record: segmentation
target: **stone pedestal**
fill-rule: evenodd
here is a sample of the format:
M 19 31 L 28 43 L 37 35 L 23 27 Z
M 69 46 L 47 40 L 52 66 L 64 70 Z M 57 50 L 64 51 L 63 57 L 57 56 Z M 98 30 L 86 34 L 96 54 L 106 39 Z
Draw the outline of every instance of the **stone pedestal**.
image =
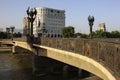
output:
M 12 46 L 12 54 L 16 53 L 15 52 L 15 46 Z

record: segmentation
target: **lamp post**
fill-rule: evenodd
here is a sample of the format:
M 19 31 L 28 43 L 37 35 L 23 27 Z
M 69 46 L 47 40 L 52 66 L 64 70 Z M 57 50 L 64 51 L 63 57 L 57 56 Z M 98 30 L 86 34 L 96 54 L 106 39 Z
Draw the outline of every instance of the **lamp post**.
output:
M 7 33 L 10 33 L 10 28 L 7 27 L 6 29 Z
M 90 39 L 92 39 L 92 27 L 94 23 L 93 24 L 94 20 L 94 16 L 88 16 L 88 18 L 90 29 L 90 35 L 89 33 Z
M 12 41 L 13 39 L 13 34 L 15 27 L 13 26 L 10 27 L 12 35 Z
M 26 10 L 28 17 L 27 18 L 29 23 L 30 21 L 30 25 L 28 25 L 29 29 L 31 30 L 29 31 L 30 33 L 29 32 L 31 39 L 30 37 L 31 41 L 32 44 L 32 42 L 34 37 L 33 32 L 33 23 L 36 17 L 37 13 L 37 12 L 36 8 L 31 8 L 31 10 L 29 6 L 27 10 L 27 12 Z M 29 11 L 29 9 L 30 9 L 30 10 Z M 29 27 L 29 26 L 30 26 L 31 27 Z
M 8 26 L 6 29 L 7 34 L 7 38 L 10 38 L 10 34 L 9 36 L 10 32 L 10 28 Z

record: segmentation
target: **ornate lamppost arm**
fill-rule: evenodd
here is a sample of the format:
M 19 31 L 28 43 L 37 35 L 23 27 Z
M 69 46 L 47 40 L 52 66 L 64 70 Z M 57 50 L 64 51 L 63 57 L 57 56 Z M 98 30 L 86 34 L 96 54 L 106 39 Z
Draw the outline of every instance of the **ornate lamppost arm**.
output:
M 32 43 L 34 37 L 34 35 L 33 35 L 33 23 L 35 19 L 37 14 L 37 11 L 36 8 L 33 9 L 32 7 L 31 9 L 28 7 L 28 9 L 26 11 L 28 16 L 28 19 L 31 25 L 30 27 L 32 27 L 30 28 L 31 30 L 30 30 L 31 32 L 30 32 L 31 35 L 30 35 L 30 38 L 31 39 L 30 42 Z M 30 10 L 29 9 L 30 9 Z

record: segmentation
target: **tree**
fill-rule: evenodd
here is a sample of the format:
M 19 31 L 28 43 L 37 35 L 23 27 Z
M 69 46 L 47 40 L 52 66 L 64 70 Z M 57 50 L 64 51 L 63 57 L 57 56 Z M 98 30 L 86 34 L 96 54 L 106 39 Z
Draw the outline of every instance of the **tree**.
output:
M 19 31 L 18 33 L 18 37 L 22 37 L 22 35 Z
M 96 38 L 120 38 L 120 32 L 118 31 L 107 32 L 100 30 L 98 30 L 94 32 L 93 37 Z
M 11 34 L 12 33 L 4 32 L 0 32 L 0 39 L 10 39 L 12 37 Z M 15 33 L 13 34 L 14 38 L 21 37 L 22 37 L 22 35 L 19 31 L 18 33 Z
M 70 38 L 74 37 L 74 32 L 75 34 L 74 28 L 75 27 L 70 26 L 62 28 L 62 36 L 65 38 Z
M 19 32 L 17 33 L 12 34 L 15 35 L 13 36 L 17 38 L 18 37 L 22 37 L 22 34 Z
M 3 32 L 0 32 L 0 38 L 2 39 L 6 39 L 7 37 L 7 33 Z
M 75 35 L 75 38 L 80 37 L 81 37 L 82 34 L 80 33 L 75 33 L 74 37 Z
M 98 38 L 106 38 L 107 36 L 106 32 L 105 32 L 102 30 L 98 30 L 94 32 L 93 37 Z
M 86 34 L 81 34 L 81 38 L 87 38 L 89 36 Z
M 111 33 L 111 37 L 114 38 L 120 38 L 120 32 L 118 31 L 112 31 Z
M 87 34 L 79 33 L 75 33 L 75 38 L 87 38 L 89 36 Z

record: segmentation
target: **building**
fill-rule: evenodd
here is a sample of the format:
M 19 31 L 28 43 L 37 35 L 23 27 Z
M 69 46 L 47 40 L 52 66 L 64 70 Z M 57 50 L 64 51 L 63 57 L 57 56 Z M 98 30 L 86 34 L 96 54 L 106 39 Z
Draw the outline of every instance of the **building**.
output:
M 65 10 L 61 10 L 49 8 L 43 7 L 38 7 L 37 9 L 36 7 L 37 13 L 36 18 L 33 24 L 33 34 L 36 36 L 43 36 L 43 35 L 47 37 L 61 37 L 62 35 L 61 34 L 61 30 L 64 26 L 65 28 Z
M 27 17 L 24 17 L 23 20 L 23 36 L 25 36 L 29 34 L 28 32 L 29 28 L 28 25 L 28 21 Z
M 2 30 L 2 32 L 5 32 L 10 33 L 10 28 L 6 27 L 3 27 Z
M 7 27 L 3 27 L 2 30 L 2 32 L 7 32 Z
M 100 23 L 98 26 L 98 30 L 106 31 L 106 28 L 105 23 Z

